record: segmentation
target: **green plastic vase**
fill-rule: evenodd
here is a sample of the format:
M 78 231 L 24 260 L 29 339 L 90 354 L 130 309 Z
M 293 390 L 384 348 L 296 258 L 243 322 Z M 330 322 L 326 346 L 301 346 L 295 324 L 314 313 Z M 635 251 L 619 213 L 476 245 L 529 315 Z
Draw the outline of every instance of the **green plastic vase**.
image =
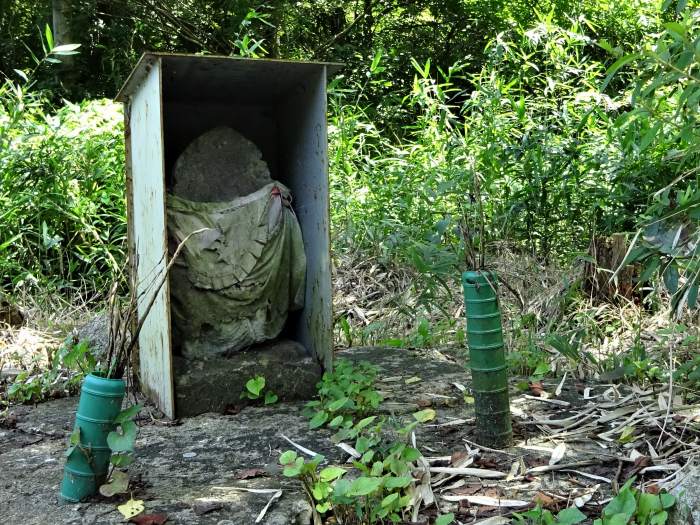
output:
M 497 276 L 494 272 L 480 271 L 468 271 L 463 273 L 462 280 L 465 304 L 467 331 L 467 338 L 472 376 L 472 388 L 474 396 L 477 436 L 480 443 L 497 448 L 508 447 L 512 441 L 512 431 L 509 404 L 507 376 L 500 308 L 496 294 Z
M 80 445 L 73 448 L 67 458 L 60 493 L 62 498 L 71 502 L 79 502 L 96 493 L 105 480 L 107 474 L 111 452 L 107 443 L 107 435 L 115 429 L 114 420 L 120 411 L 125 394 L 125 382 L 121 379 L 109 379 L 97 374 L 88 374 L 84 380 L 81 390 L 74 430 L 80 427 Z

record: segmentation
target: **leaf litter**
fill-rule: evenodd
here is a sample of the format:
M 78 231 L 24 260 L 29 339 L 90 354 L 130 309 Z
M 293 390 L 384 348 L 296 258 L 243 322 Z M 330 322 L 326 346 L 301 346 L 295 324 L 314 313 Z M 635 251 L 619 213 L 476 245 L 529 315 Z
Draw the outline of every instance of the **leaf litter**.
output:
M 554 511 L 575 507 L 595 516 L 614 494 L 614 489 L 633 476 L 637 477 L 636 484 L 651 492 L 672 488 L 682 479 L 687 465 L 700 456 L 699 427 L 700 407 L 682 404 L 679 398 L 670 403 L 667 396 L 633 386 L 603 384 L 577 389 L 565 385 L 562 379 L 546 387 L 539 383 L 543 393 L 548 389 L 556 396 L 524 394 L 512 397 L 511 403 L 519 409 L 514 420 L 514 447 L 501 451 L 461 438 L 466 454 L 453 450 L 452 454 L 430 458 L 430 470 L 434 475 L 432 485 L 440 511 L 456 511 L 458 518 L 471 520 L 481 518 L 484 525 L 511 523 L 512 513 L 539 505 Z M 439 416 L 430 431 L 448 430 L 440 425 L 447 419 Z M 486 462 L 490 469 L 475 468 Z

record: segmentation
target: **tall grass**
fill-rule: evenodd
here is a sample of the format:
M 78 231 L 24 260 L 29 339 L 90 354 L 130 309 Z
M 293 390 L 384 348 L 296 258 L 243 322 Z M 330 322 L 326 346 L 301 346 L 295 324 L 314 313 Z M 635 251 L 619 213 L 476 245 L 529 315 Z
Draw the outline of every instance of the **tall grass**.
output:
M 469 247 L 477 246 L 491 254 L 503 245 L 536 261 L 565 263 L 582 254 L 592 236 L 633 230 L 658 189 L 670 185 L 679 173 L 669 167 L 669 152 L 678 155 L 677 143 L 657 133 L 647 149 L 635 147 L 635 126 L 619 124 L 631 113 L 635 80 L 649 70 L 645 63 L 629 62 L 627 75 L 610 83 L 609 72 L 599 58 L 603 44 L 586 36 L 587 25 L 577 22 L 566 28 L 555 25 L 550 16 L 541 16 L 536 26 L 497 35 L 488 46 L 488 60 L 480 72 L 470 75 L 460 62 L 445 71 L 414 61 L 415 77 L 409 93 L 389 89 L 380 53 L 376 53 L 363 84 L 350 84 L 342 78 L 331 83 L 329 120 L 331 209 L 334 253 L 370 257 L 386 268 L 408 267 L 414 274 L 418 305 L 428 313 L 445 309 L 454 279 L 468 264 Z M 0 284 L 6 291 L 37 284 L 66 294 L 77 290 L 98 295 L 125 262 L 124 244 L 125 228 L 122 121 L 119 106 L 106 101 L 90 101 L 53 110 L 42 94 L 20 89 L 8 81 L 0 92 L 0 198 Z M 365 94 L 383 89 L 390 91 L 384 109 L 370 105 Z M 402 114 L 400 128 L 379 128 L 382 113 Z M 651 34 L 640 46 L 653 46 L 657 36 Z M 664 111 L 684 119 L 690 112 L 675 114 L 672 108 Z M 691 125 L 690 134 L 697 152 L 697 138 Z
M 124 263 L 125 237 L 125 216 L 123 162 L 124 152 L 121 107 L 107 100 L 87 101 L 78 105 L 67 103 L 52 113 L 48 101 L 39 93 L 5 92 L 0 107 L 0 133 L 4 143 L 0 155 L 0 219 L 2 226 L 0 241 L 0 284 L 5 290 L 14 291 L 36 287 L 68 295 L 75 294 L 100 295 Z

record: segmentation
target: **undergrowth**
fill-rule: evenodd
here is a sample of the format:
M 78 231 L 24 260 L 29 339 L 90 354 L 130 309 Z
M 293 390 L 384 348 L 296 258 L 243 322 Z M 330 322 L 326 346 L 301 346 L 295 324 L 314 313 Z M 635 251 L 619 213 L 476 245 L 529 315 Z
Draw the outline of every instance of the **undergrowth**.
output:
M 659 9 L 645 8 L 647 33 L 623 49 L 593 38 L 589 21 L 580 18 L 562 28 L 549 13 L 539 14 L 532 27 L 514 27 L 493 37 L 486 47 L 484 66 L 476 72 L 460 62 L 439 70 L 427 59 L 412 59 L 413 85 L 392 87 L 385 64 L 391 53 L 377 48 L 362 80 L 337 76 L 329 85 L 329 155 L 333 262 L 335 266 L 335 341 L 339 346 L 380 345 L 423 348 L 465 344 L 459 274 L 467 268 L 469 246 L 480 245 L 488 263 L 504 280 L 501 296 L 511 371 L 535 380 L 564 370 L 616 381 L 660 381 L 672 376 L 692 387 L 699 376 L 692 353 L 697 350 L 698 236 L 698 97 L 700 93 L 696 54 L 700 13 L 686 5 L 667 3 Z M 57 104 L 51 93 L 36 89 L 32 71 L 21 71 L 0 86 L 0 286 L 15 298 L 54 293 L 88 302 L 103 297 L 107 285 L 126 267 L 122 113 L 118 105 L 102 100 Z M 603 304 L 581 291 L 582 271 L 591 238 L 627 231 L 628 251 L 624 260 L 640 266 L 632 286 L 639 293 L 631 304 Z M 367 94 L 387 91 L 401 122 L 389 128 Z M 604 275 L 613 281 L 620 277 L 613 267 Z M 674 320 L 669 322 L 665 310 L 670 304 Z M 37 59 L 36 68 L 47 67 L 45 59 Z M 665 355 L 670 345 L 677 353 Z

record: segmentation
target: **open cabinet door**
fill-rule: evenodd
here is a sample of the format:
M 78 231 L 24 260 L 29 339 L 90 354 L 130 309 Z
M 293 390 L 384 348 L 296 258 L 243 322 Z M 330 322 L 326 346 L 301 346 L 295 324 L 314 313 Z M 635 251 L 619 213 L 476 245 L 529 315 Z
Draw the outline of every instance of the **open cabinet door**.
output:
M 172 363 L 170 335 L 169 290 L 167 278 L 158 291 L 159 286 L 163 281 L 168 260 L 165 209 L 164 156 L 162 125 L 162 97 L 161 62 L 157 58 L 150 65 L 142 81 L 142 86 L 136 90 L 127 107 L 127 187 L 129 202 L 129 241 L 132 272 L 136 273 L 139 320 L 143 318 L 156 290 L 157 295 L 140 332 L 138 340 L 141 388 L 170 419 L 175 417 Z

